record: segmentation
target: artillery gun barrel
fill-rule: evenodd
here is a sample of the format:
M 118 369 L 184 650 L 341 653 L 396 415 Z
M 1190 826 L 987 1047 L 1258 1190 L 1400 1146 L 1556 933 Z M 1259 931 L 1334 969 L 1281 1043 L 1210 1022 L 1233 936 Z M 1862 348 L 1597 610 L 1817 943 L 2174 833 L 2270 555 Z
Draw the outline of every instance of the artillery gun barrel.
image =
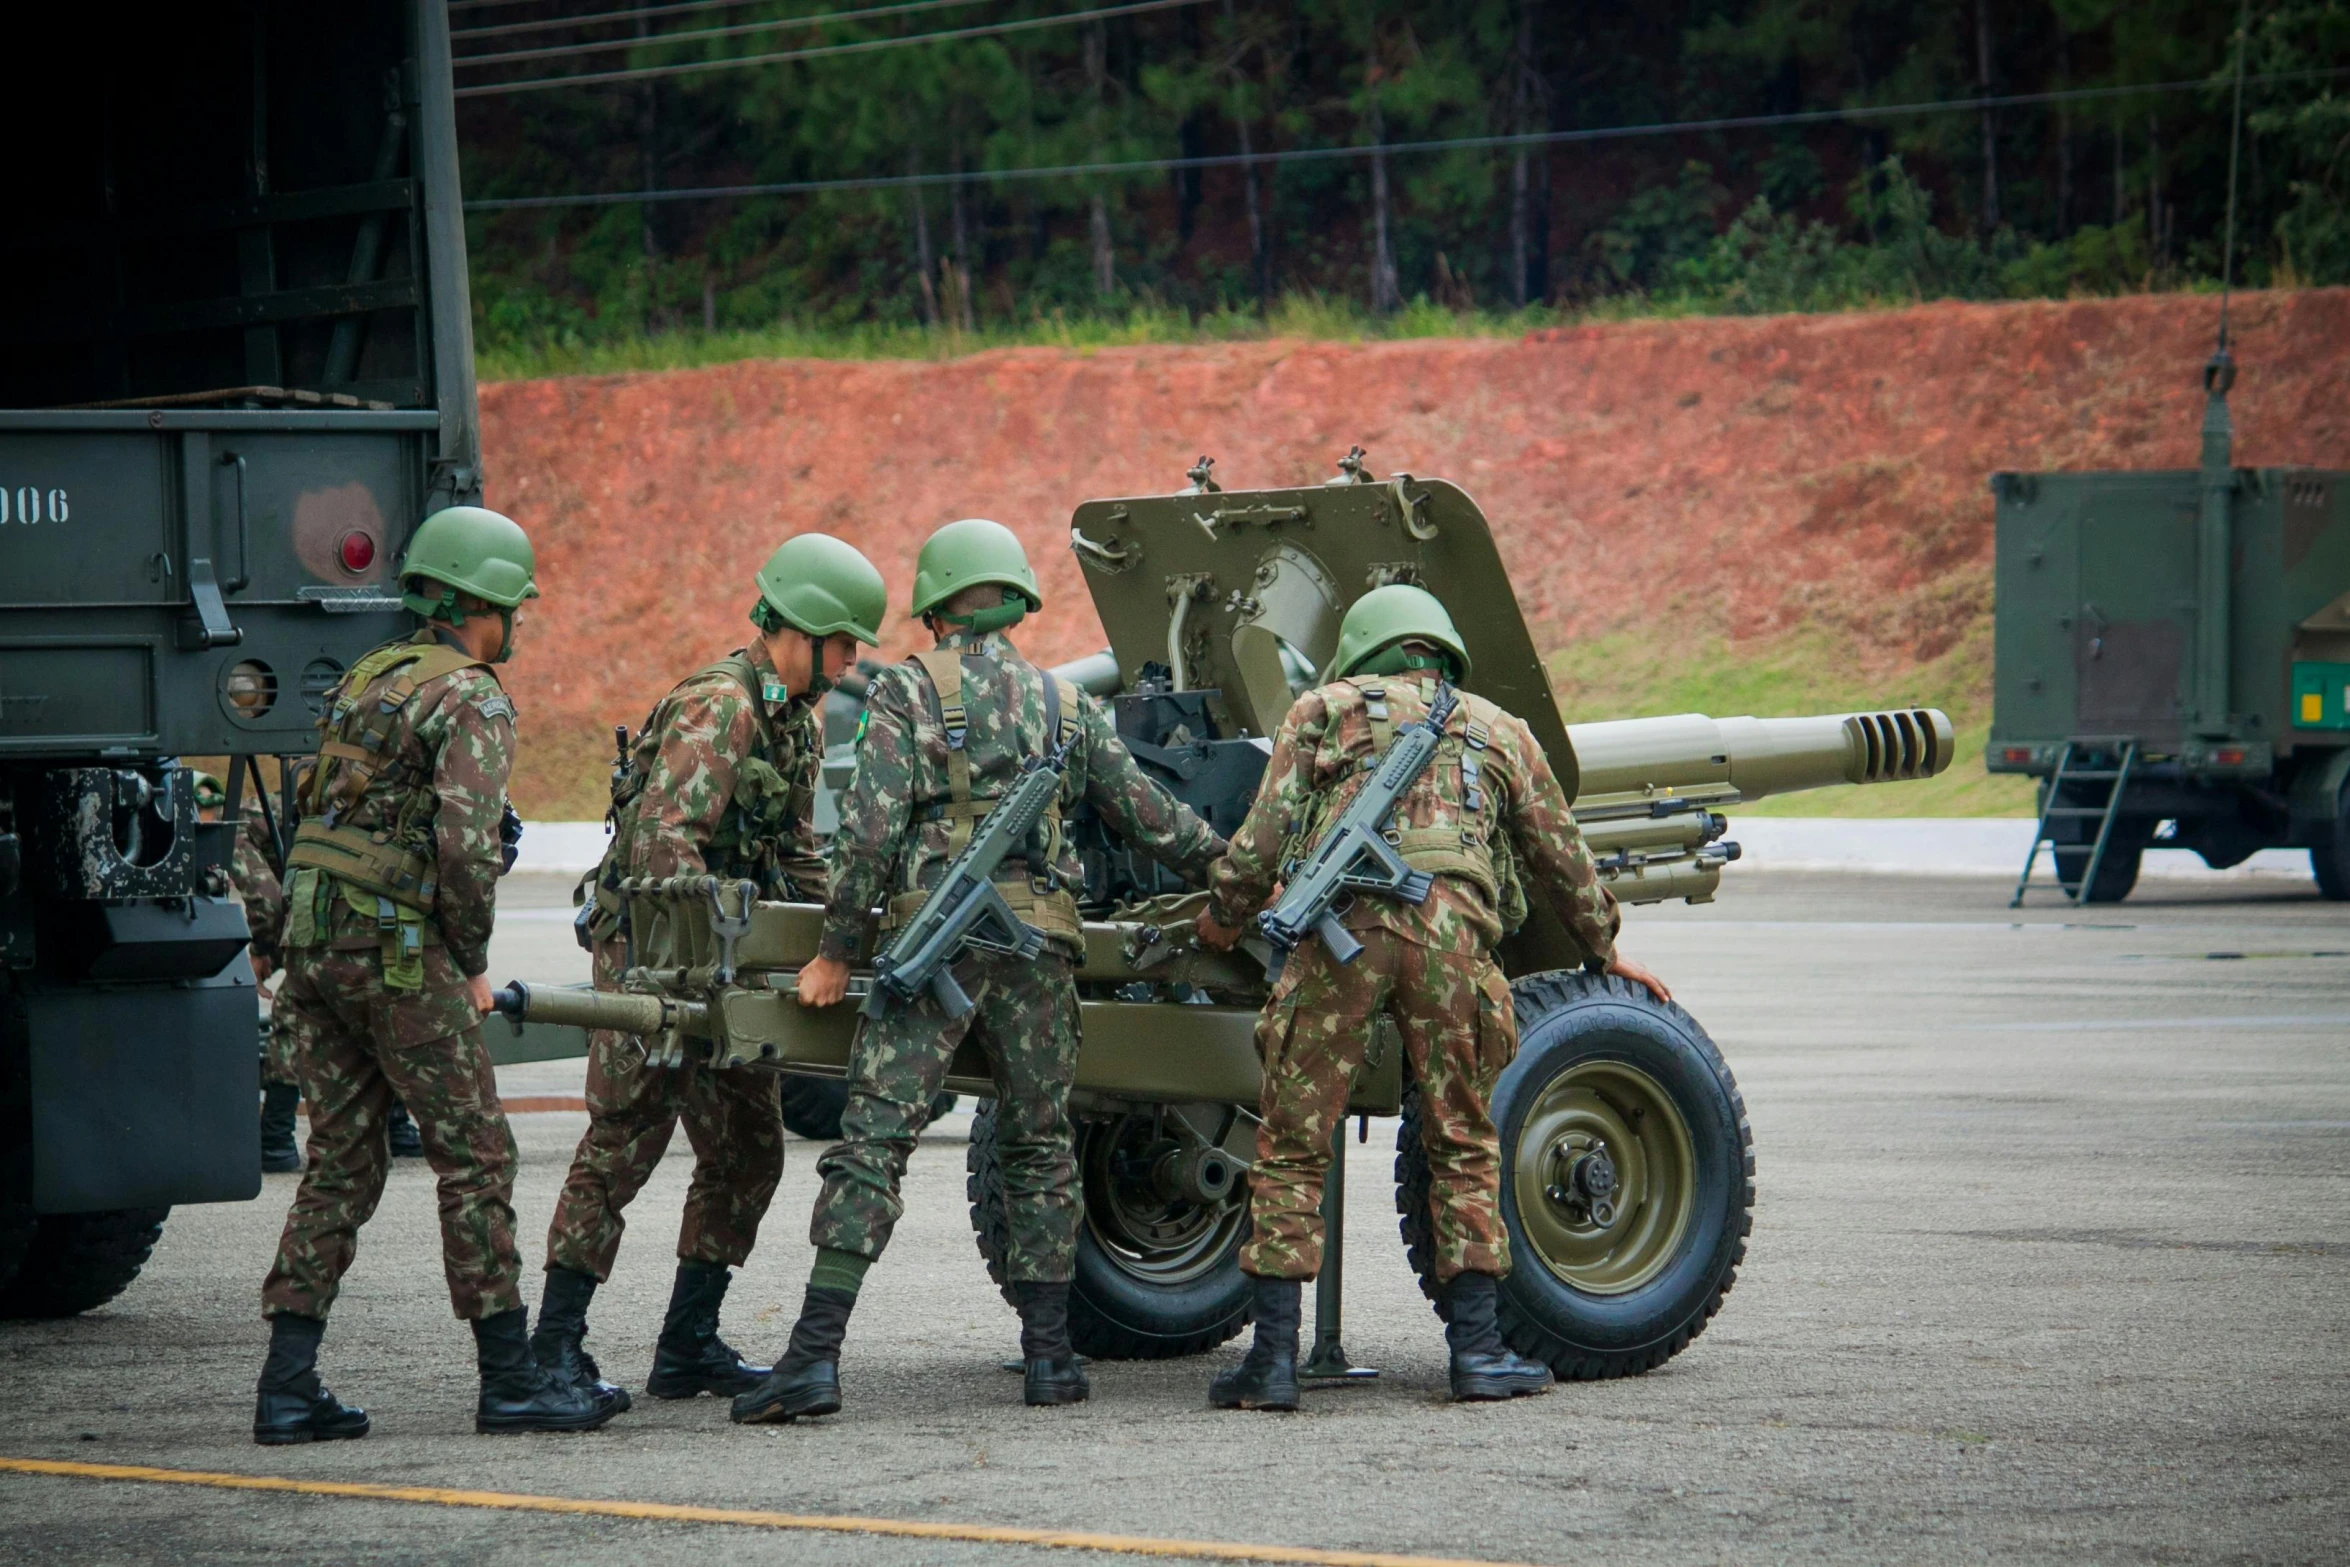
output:
M 1575 805 L 1579 817 L 1645 812 L 1664 799 L 1684 798 L 1706 802 L 1753 801 L 1767 796 L 1827 786 L 1913 781 L 1936 776 L 1949 766 L 1955 741 L 1951 720 L 1939 710 L 1915 708 L 1770 719 L 1747 717 L 1716 719 L 1696 714 L 1573 725 L 1569 730 L 1582 784 Z
M 1054 666 L 1050 671 L 1056 679 L 1100 699 L 1107 699 L 1117 692 L 1122 681 L 1116 655 L 1107 648 L 1095 653 Z

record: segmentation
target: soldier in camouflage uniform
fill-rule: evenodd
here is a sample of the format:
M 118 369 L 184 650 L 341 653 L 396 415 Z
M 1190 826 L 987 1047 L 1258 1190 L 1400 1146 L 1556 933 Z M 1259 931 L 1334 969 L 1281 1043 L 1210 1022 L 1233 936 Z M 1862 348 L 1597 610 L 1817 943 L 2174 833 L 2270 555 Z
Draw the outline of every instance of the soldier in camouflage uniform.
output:
M 582 884 L 597 989 L 617 990 L 632 959 L 616 888 L 623 878 L 713 875 L 756 882 L 762 900 L 822 902 L 826 871 L 811 819 L 823 753 L 819 700 L 864 644 L 877 644 L 887 599 L 882 576 L 859 551 L 837 539 L 812 532 L 782 544 L 756 576 L 758 640 L 680 682 L 651 712 L 615 785 L 612 841 L 601 864 Z M 677 1245 L 678 1269 L 646 1390 L 663 1399 L 743 1392 L 765 1375 L 719 1338 L 719 1313 L 733 1268 L 745 1263 L 784 1166 L 778 1077 L 770 1070 L 648 1067 L 640 1040 L 600 1030 L 591 1037 L 586 1094 L 591 1124 L 580 1142 L 547 1236 L 547 1281 L 532 1350 L 540 1363 L 581 1385 L 608 1387 L 582 1345 L 592 1292 L 610 1273 L 623 1229 L 622 1211 L 652 1174 L 682 1117 L 696 1159 Z
M 1346 965 L 1311 937 L 1292 952 L 1260 1018 L 1256 1040 L 1265 1071 L 1242 1270 L 1254 1279 L 1256 1338 L 1242 1365 L 1215 1378 L 1210 1400 L 1219 1407 L 1294 1409 L 1301 1285 L 1321 1268 L 1323 1185 L 1352 1084 L 1382 1011 L 1396 1023 L 1423 1103 L 1437 1277 L 1444 1292 L 1455 1399 L 1501 1399 L 1548 1388 L 1549 1368 L 1510 1353 L 1496 1326 L 1497 1284 L 1511 1262 L 1499 1211 L 1500 1144 L 1487 1107 L 1497 1078 L 1517 1052 L 1510 988 L 1492 954 L 1510 919 L 1523 919 L 1522 877 L 1547 897 L 1595 960 L 1668 998 L 1660 981 L 1614 951 L 1621 914 L 1598 876 L 1559 784 L 1526 724 L 1484 698 L 1462 691 L 1435 758 L 1395 809 L 1392 839 L 1409 864 L 1435 878 L 1424 903 L 1360 895 L 1339 916 L 1362 950 Z M 1301 696 L 1281 724 L 1255 802 L 1213 875 L 1198 934 L 1210 946 L 1227 949 L 1272 894 L 1283 864 L 1308 853 L 1404 725 L 1428 716 L 1438 679 L 1467 679 L 1470 660 L 1445 608 L 1421 588 L 1395 584 L 1369 592 L 1347 612 L 1333 668 L 1341 677 Z
M 311 1102 L 310 1164 L 292 1205 L 262 1299 L 273 1333 L 257 1391 L 254 1438 L 267 1445 L 365 1436 L 367 1414 L 342 1404 L 319 1382 L 315 1359 L 326 1316 L 387 1178 L 386 1118 L 395 1092 L 414 1110 L 438 1184 L 445 1271 L 455 1313 L 473 1322 L 481 1375 L 476 1430 L 589 1430 L 612 1417 L 614 1404 L 545 1375 L 530 1358 L 510 1197 L 517 1154 L 478 1025 L 491 1000 L 485 973 L 497 876 L 504 870 L 515 713 L 493 669 L 511 654 L 517 607 L 535 593 L 532 551 L 520 528 L 497 513 L 457 506 L 423 520 L 400 567 L 405 602 L 425 622 L 414 638 L 371 651 L 341 679 L 321 720 L 320 762 L 305 790 L 302 823 L 289 854 L 279 1015 L 293 1037 Z
M 938 530 L 921 551 L 912 607 L 937 637 L 938 648 L 873 676 L 854 775 L 832 844 L 833 882 L 819 954 L 798 976 L 800 1005 L 837 1005 L 872 909 L 885 907 L 885 927 L 911 917 L 1023 766 L 1057 743 L 1067 745 L 1065 786 L 1026 854 L 1003 861 L 997 885 L 1018 916 L 1047 937 L 1035 960 L 968 951 L 952 970 L 975 1007 L 950 1020 L 930 995 L 861 1023 L 851 1058 L 841 1143 L 824 1154 L 810 1235 L 819 1252 L 788 1350 L 761 1386 L 735 1399 L 733 1419 L 758 1423 L 833 1412 L 840 1406 L 837 1357 L 862 1274 L 883 1252 L 902 1207 L 898 1191 L 908 1158 L 958 1045 L 975 1037 L 992 1068 L 1009 1231 L 1005 1278 L 1021 1315 L 1025 1400 L 1032 1405 L 1078 1402 L 1089 1389 L 1068 1342 L 1067 1311 L 1079 1210 L 1068 1096 L 1079 1044 L 1073 966 L 1082 953 L 1082 929 L 1070 889 L 1080 885 L 1079 863 L 1060 831 L 1059 809 L 1084 799 L 1129 843 L 1196 881 L 1223 846 L 1209 826 L 1143 775 L 1095 702 L 1023 660 L 1003 634 L 1042 601 L 1017 537 L 994 522 L 970 518 Z

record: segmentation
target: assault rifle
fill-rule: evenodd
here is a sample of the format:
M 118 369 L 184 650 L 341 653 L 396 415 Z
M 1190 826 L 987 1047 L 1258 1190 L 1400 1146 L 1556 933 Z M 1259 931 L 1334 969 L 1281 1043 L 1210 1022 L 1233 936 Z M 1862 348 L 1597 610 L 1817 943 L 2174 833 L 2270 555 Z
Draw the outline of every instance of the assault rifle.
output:
M 910 1004 L 927 988 L 950 1019 L 970 1013 L 974 1004 L 953 977 L 951 966 L 967 947 L 1031 960 L 1039 952 L 1044 934 L 1017 917 L 992 879 L 1005 857 L 1023 849 L 1061 788 L 1071 736 L 1041 759 L 1029 758 L 1015 784 L 977 825 L 971 839 L 912 918 L 875 959 L 873 983 L 863 1011 L 869 1018 L 882 1018 L 893 1003 Z
M 1267 978 L 1277 980 L 1289 954 L 1309 933 L 1318 934 L 1337 963 L 1351 963 L 1362 947 L 1339 922 L 1337 904 L 1342 895 L 1361 891 L 1417 904 L 1425 901 L 1433 882 L 1430 874 L 1413 871 L 1383 833 L 1397 806 L 1433 760 L 1445 726 L 1458 703 L 1455 692 L 1440 675 L 1434 702 L 1424 720 L 1404 726 L 1379 761 L 1373 774 L 1342 811 L 1310 856 L 1287 871 L 1282 898 L 1258 917 L 1258 926 L 1274 951 Z

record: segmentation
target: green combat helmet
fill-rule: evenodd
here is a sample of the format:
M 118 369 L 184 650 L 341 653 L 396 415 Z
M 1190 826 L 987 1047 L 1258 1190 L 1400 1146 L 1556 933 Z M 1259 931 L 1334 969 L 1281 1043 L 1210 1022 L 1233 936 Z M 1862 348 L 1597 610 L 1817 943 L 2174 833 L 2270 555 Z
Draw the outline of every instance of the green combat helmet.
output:
M 1375 589 L 1354 602 L 1343 619 L 1337 649 L 1325 680 L 1358 674 L 1401 675 L 1413 669 L 1432 667 L 1439 661 L 1405 651 L 1399 644 L 1415 640 L 1432 644 L 1449 652 L 1454 666 L 1447 678 L 1466 682 L 1472 669 L 1463 641 L 1443 604 L 1424 588 L 1395 583 Z
M 534 581 L 535 555 L 526 533 L 508 517 L 481 507 L 455 506 L 438 511 L 423 519 L 402 560 L 399 574 L 405 607 L 426 619 L 441 618 L 458 627 L 465 623 L 459 596 L 468 595 L 497 606 L 506 629 L 498 660 L 511 656 L 513 613 L 523 600 L 540 596 Z M 440 586 L 436 596 L 422 590 L 425 582 Z
M 974 585 L 998 584 L 1019 594 L 1021 602 L 950 619 L 957 628 L 981 633 L 1005 629 L 1041 605 L 1041 595 L 1023 546 L 1009 529 L 988 519 L 968 518 L 941 526 L 926 542 L 918 555 L 911 611 L 917 617 L 926 616 L 955 594 Z
M 821 533 L 805 533 L 785 541 L 754 576 L 760 597 L 750 616 L 761 631 L 771 633 L 790 627 L 818 640 L 844 632 L 862 644 L 877 645 L 886 608 L 886 586 L 880 573 L 861 552 L 844 541 Z

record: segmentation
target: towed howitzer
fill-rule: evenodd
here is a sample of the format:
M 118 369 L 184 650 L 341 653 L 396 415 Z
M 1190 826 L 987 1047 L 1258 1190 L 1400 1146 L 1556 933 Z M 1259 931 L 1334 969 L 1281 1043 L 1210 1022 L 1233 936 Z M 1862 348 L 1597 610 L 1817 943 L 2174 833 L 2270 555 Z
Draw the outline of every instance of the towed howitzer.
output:
M 872 988 L 862 1011 L 877 1020 L 894 1004 L 910 1004 L 927 988 L 949 1018 L 961 1018 L 974 1006 L 950 968 L 967 947 L 1032 960 L 1041 948 L 1043 933 L 1017 917 L 992 878 L 1003 859 L 1025 848 L 1062 785 L 1072 733 L 1041 758 L 1029 758 L 1016 783 L 979 822 L 969 843 L 949 866 L 915 915 L 874 959 Z
M 1417 905 L 1427 900 L 1433 877 L 1412 869 L 1383 835 L 1398 805 L 1431 763 L 1458 699 L 1449 683 L 1439 678 L 1434 703 L 1424 718 L 1401 728 L 1366 782 L 1349 801 L 1308 857 L 1286 871 L 1283 895 L 1258 917 L 1258 924 L 1273 952 L 1266 970 L 1268 983 L 1277 983 L 1288 955 L 1309 932 L 1318 935 L 1337 963 L 1352 963 L 1362 948 L 1339 921 L 1337 904 L 1342 896 L 1361 891 Z
M 1184 492 L 1087 502 L 1073 516 L 1072 549 L 1112 648 L 1052 672 L 1102 701 L 1117 732 L 1148 775 L 1229 837 L 1253 801 L 1279 721 L 1335 654 L 1339 623 L 1355 598 L 1389 582 L 1417 582 L 1450 606 L 1476 674 L 1466 686 L 1524 721 L 1574 808 L 1604 881 L 1624 904 L 1710 900 L 1735 849 L 1724 814 L 1741 803 L 1800 789 L 1927 779 L 1950 765 L 1951 722 L 1926 708 L 1771 719 L 1674 716 L 1566 726 L 1483 514 L 1457 486 L 1400 475 L 1372 483 L 1357 459 L 1343 484 L 1221 491 L 1202 466 Z M 1505 1336 L 1567 1377 L 1623 1376 L 1659 1365 L 1696 1336 L 1730 1284 L 1748 1232 L 1753 1150 L 1730 1073 L 1691 1018 L 1621 981 L 1583 972 L 1590 955 L 1538 895 L 1529 921 L 1499 949 L 1519 1045 L 1491 1100 L 1502 1165 L 1502 1216 L 1517 1263 L 1503 1283 Z M 1205 896 L 1129 848 L 1082 802 L 1062 819 L 1080 868 L 1079 1052 L 1069 1102 L 1084 1190 L 1071 1296 L 1071 1338 L 1082 1353 L 1123 1358 L 1193 1354 L 1225 1342 L 1247 1322 L 1251 1289 L 1236 1260 L 1249 1223 L 1242 1185 L 1264 1073 L 1255 1037 L 1277 946 L 1253 938 L 1217 953 L 1192 935 Z M 698 877 L 622 884 L 633 951 L 622 995 L 512 986 L 499 1003 L 513 1017 L 645 1032 L 647 1061 L 777 1069 L 812 1091 L 846 1075 L 859 1010 L 798 1004 L 797 973 L 816 953 L 825 911 L 810 904 L 757 903 L 739 910 Z M 1396 1116 L 1407 1256 L 1433 1268 L 1421 1105 L 1396 1039 L 1379 1028 L 1349 1089 L 1345 1114 Z M 991 1266 L 1003 1268 L 1002 1167 L 991 1114 L 980 1115 L 968 1153 L 974 1219 Z M 984 1041 L 965 1037 L 946 1068 L 946 1091 L 994 1094 Z M 1335 1348 L 1339 1260 L 1327 1254 L 1318 1289 L 1318 1346 Z M 877 910 L 852 965 L 851 997 L 881 969 Z M 920 991 L 908 966 L 893 960 L 887 972 Z

